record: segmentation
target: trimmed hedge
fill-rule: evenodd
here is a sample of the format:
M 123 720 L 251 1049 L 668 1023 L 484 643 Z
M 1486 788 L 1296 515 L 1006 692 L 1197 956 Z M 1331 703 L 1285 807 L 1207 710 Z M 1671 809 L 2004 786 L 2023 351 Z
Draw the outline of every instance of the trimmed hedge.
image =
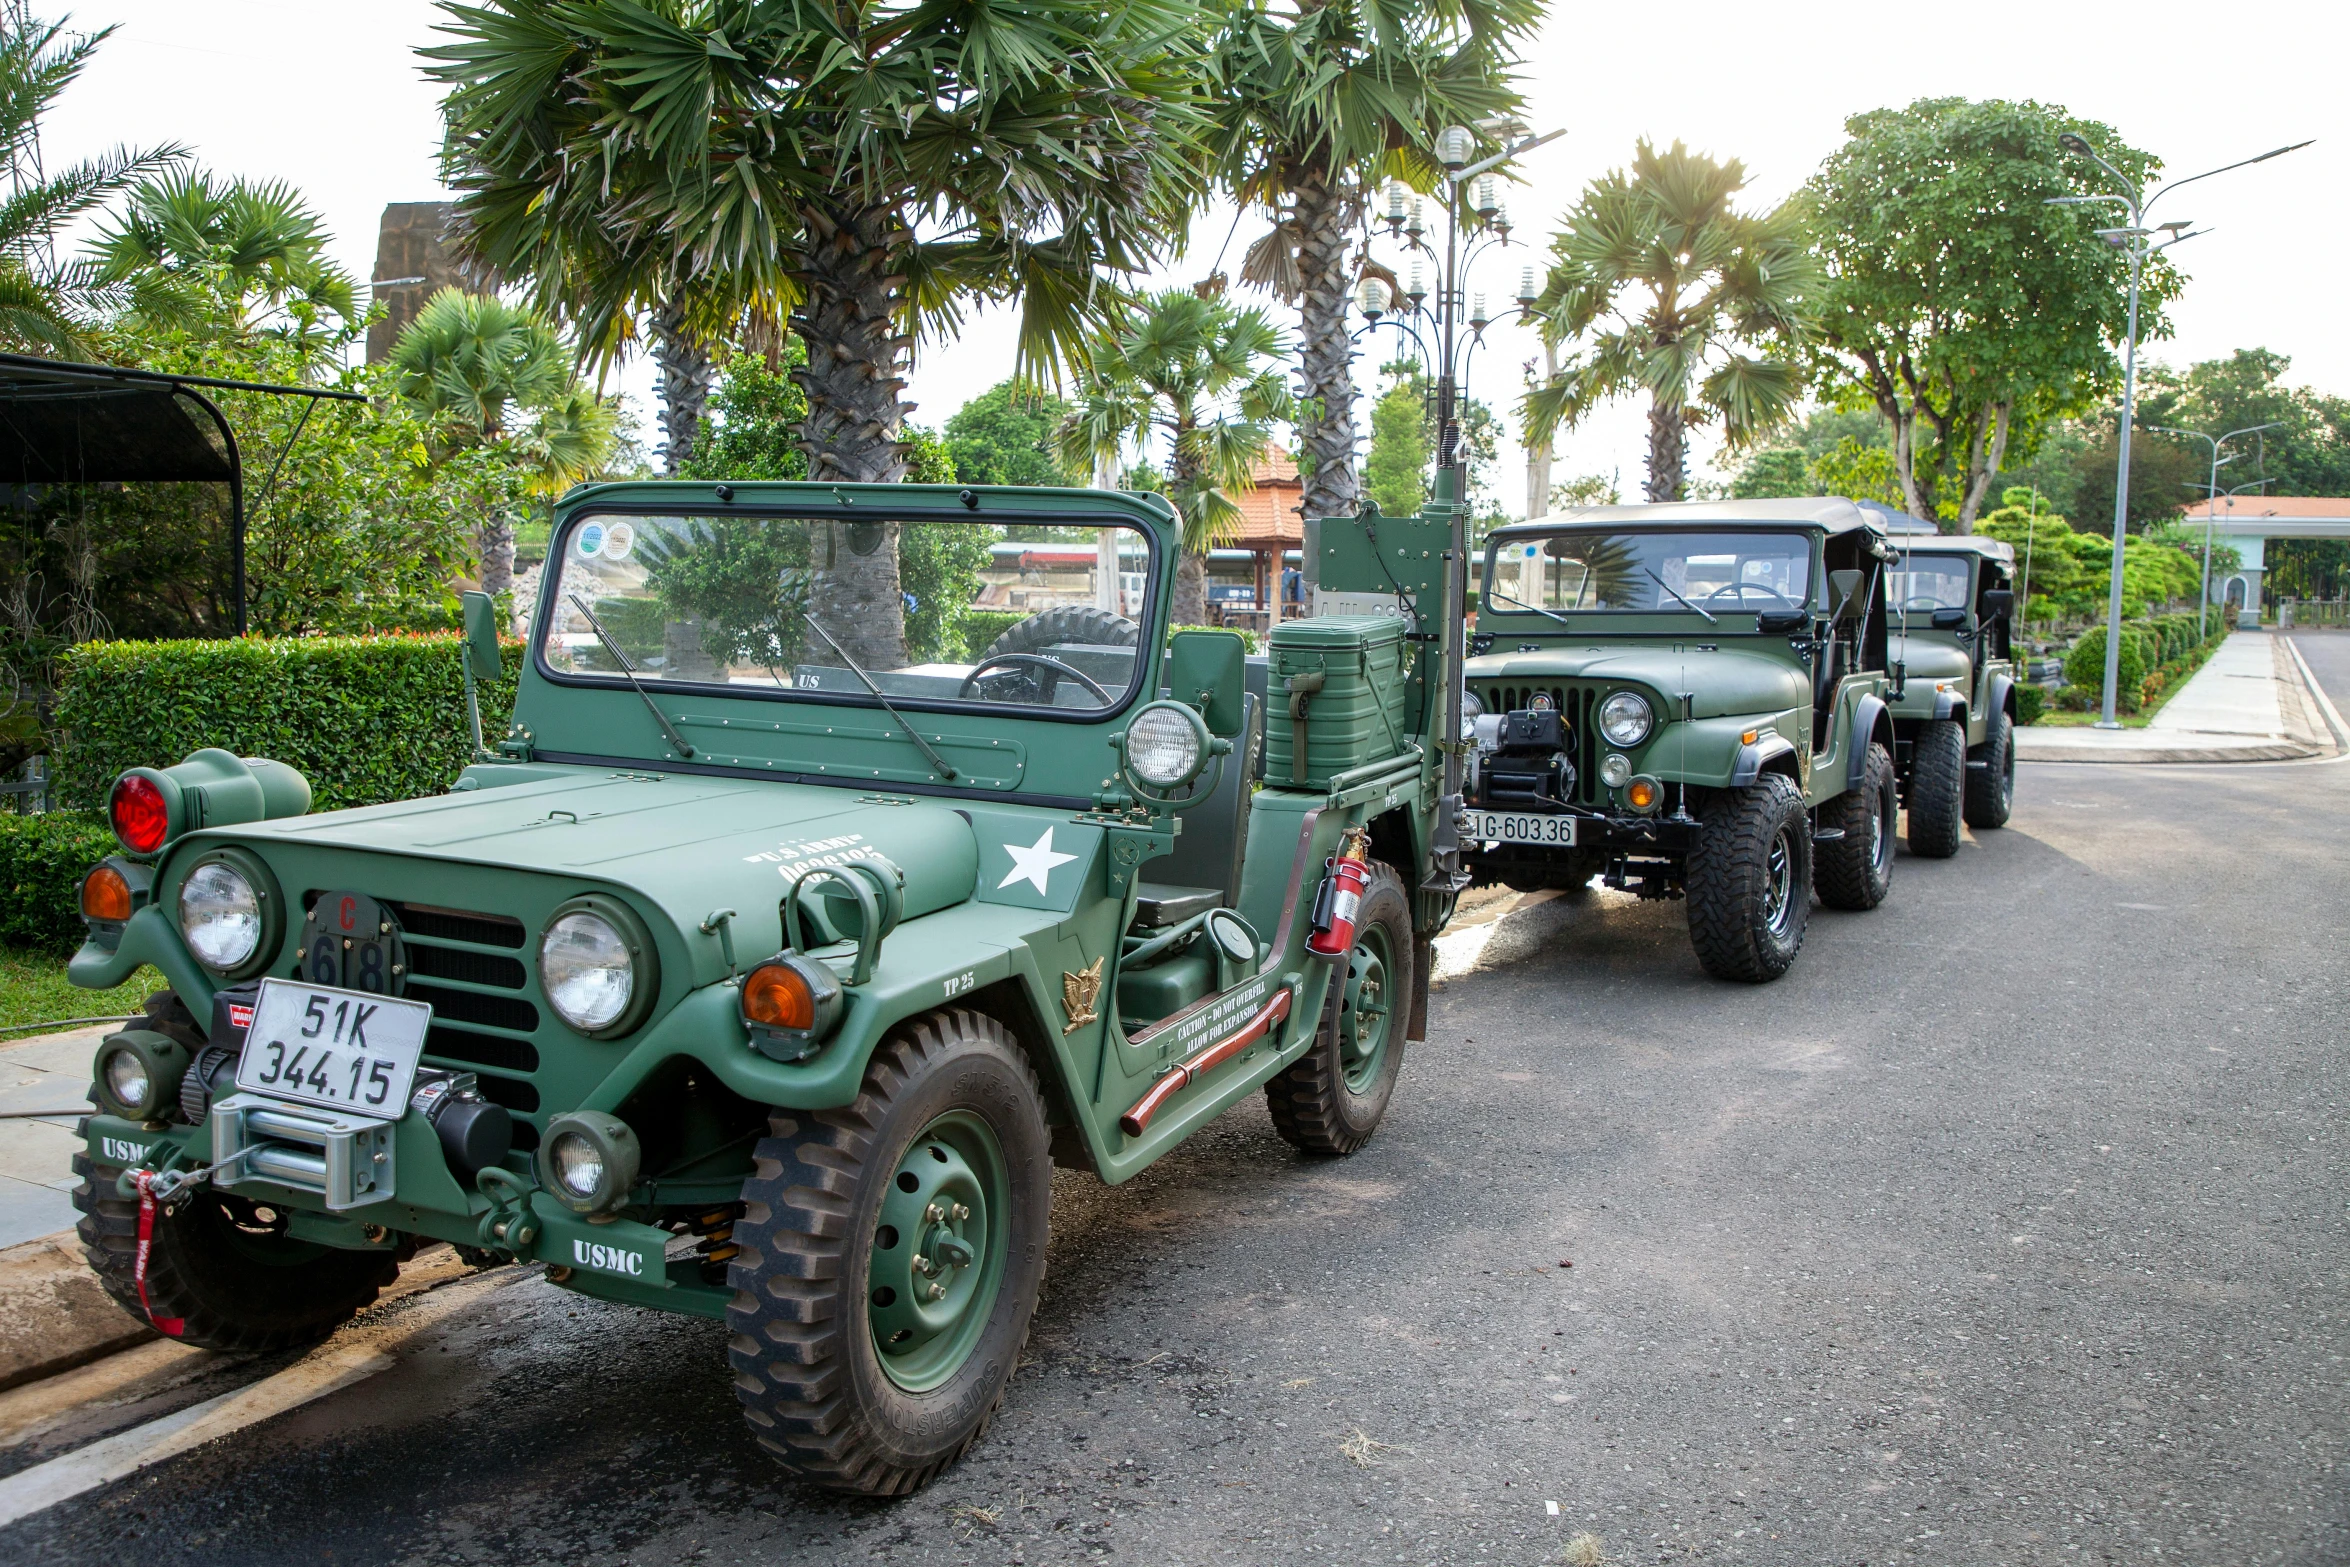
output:
M 97 812 L 54 811 L 34 816 L 0 815 L 0 943 L 68 956 L 82 943 L 87 930 L 78 912 L 78 883 L 91 866 L 117 848 L 112 834 Z
M 2022 682 L 2015 687 L 2018 711 L 2016 721 L 2019 726 L 2028 726 L 2038 723 L 2045 711 L 2049 694 L 2041 686 Z
M 2159 694 L 2199 668 L 2229 632 L 2223 617 L 2214 621 L 2209 637 L 2199 637 L 2197 616 L 2178 613 L 2124 624 L 2117 693 L 2119 709 L 2126 713 L 2136 713 Z M 2087 631 L 2066 655 L 2063 666 L 2067 687 L 2059 694 L 2058 705 L 2067 710 L 2087 710 L 2101 703 L 2106 642 L 2105 627 L 2097 626 Z
M 63 806 L 101 809 L 113 779 L 131 765 L 166 766 L 207 745 L 285 762 L 310 780 L 315 809 L 332 809 L 444 793 L 467 763 L 469 748 L 459 638 L 451 633 L 333 638 L 248 638 L 233 640 L 85 643 L 64 656 L 55 718 L 60 737 L 51 761 L 54 796 Z M 508 727 L 523 648 L 517 642 L 506 647 L 506 675 L 480 689 L 484 734 L 493 745 Z

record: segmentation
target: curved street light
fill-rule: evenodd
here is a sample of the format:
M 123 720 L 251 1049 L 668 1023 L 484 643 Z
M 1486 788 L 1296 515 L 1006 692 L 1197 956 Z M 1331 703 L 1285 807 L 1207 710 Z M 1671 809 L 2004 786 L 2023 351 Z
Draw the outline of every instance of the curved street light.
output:
M 2281 427 L 2281 421 L 2272 421 L 2214 437 L 2204 432 L 2183 428 L 2151 427 L 2150 433 L 2161 433 L 2205 440 L 2211 447 L 2211 477 L 2207 489 L 2207 524 L 2202 566 L 2201 602 L 2199 608 L 2199 635 L 2207 636 L 2211 561 L 2213 544 L 2213 525 L 2219 491 L 2217 481 L 2219 468 L 2236 460 L 2236 456 L 2220 457 L 2220 450 L 2235 438 Z M 2251 488 L 2270 481 L 2264 478 L 2237 489 Z M 2264 443 L 2262 443 L 2262 464 L 2264 468 Z

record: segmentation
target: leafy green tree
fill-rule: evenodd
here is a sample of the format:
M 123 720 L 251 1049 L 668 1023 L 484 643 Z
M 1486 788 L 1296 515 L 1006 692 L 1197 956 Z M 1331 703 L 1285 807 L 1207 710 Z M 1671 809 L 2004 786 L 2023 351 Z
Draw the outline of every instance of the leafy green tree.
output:
M 1371 444 L 1366 463 L 1364 491 L 1388 515 L 1410 515 L 1417 512 L 1427 498 L 1427 472 L 1433 455 L 1428 433 L 1424 389 L 1414 381 L 1402 378 L 1390 387 L 1373 406 L 1371 417 Z
M 353 280 L 326 254 L 330 238 L 321 218 L 296 189 L 283 182 L 222 181 L 205 170 L 181 166 L 139 180 L 119 217 L 101 229 L 91 248 L 98 278 L 139 291 L 138 315 L 231 336 L 269 329 L 312 341 L 360 319 Z
M 1857 437 L 1846 435 L 1812 461 L 1808 469 L 1814 495 L 1834 495 L 1899 507 L 1903 501 L 1898 469 L 1893 453 L 1881 444 L 1866 444 Z
M 1514 50 L 1529 36 L 1543 14 L 1542 0 L 1314 0 L 1279 7 L 1266 0 L 1216 0 L 1216 42 L 1206 64 L 1215 116 L 1214 151 L 1219 172 L 1241 201 L 1273 214 L 1275 226 L 1245 255 L 1242 279 L 1271 287 L 1300 312 L 1302 503 L 1306 517 L 1343 516 L 1356 510 L 1355 423 L 1348 312 L 1351 259 L 1371 192 L 1380 178 L 1392 174 L 1428 190 L 1440 173 L 1429 151 L 1439 130 L 1450 124 L 1474 125 L 1514 111 L 1522 100 L 1507 78 Z
M 1163 437 L 1167 443 L 1167 491 L 1184 523 L 1173 609 L 1175 624 L 1205 624 L 1206 552 L 1236 529 L 1241 517 L 1234 495 L 1248 491 L 1251 473 L 1272 447 L 1275 422 L 1289 417 L 1293 398 L 1278 365 L 1288 352 L 1283 335 L 1262 312 L 1179 287 L 1158 293 L 1095 342 L 1072 409 L 1062 424 L 1057 443 L 1062 463 L 1075 468 Z
M 1679 501 L 1687 489 L 1686 431 L 1718 421 L 1732 452 L 1765 437 L 1785 420 L 1802 390 L 1802 375 L 1790 356 L 1805 338 L 1808 292 L 1818 281 L 1797 210 L 1787 205 L 1759 215 L 1733 211 L 1732 200 L 1748 183 L 1743 165 L 1692 153 L 1679 140 L 1662 153 L 1644 139 L 1628 170 L 1613 170 L 1588 187 L 1551 245 L 1553 262 L 1535 308 L 1546 343 L 1580 345 L 1578 351 L 1525 397 L 1522 407 L 1528 440 L 1545 440 L 1619 396 L 1645 391 L 1650 399 L 1647 499 Z
M 2262 348 L 2239 349 L 2227 358 L 2201 361 L 2180 372 L 2159 364 L 2144 368 L 2138 409 L 2144 426 L 2198 429 L 2216 436 L 2266 423 L 2277 427 L 2231 445 L 2228 452 L 2245 454 L 2222 471 L 2223 487 L 2258 475 L 2276 479 L 2268 493 L 2283 495 L 2350 495 L 2350 399 L 2285 383 L 2290 357 Z M 2199 442 L 2185 445 L 2189 452 L 2204 453 L 2209 449 Z M 2208 482 L 2208 459 L 2202 481 Z
M 108 283 L 87 260 L 54 261 L 56 243 L 66 230 L 141 180 L 164 173 L 188 155 L 177 143 L 143 151 L 118 146 L 99 156 L 50 173 L 39 173 L 39 123 L 114 31 L 111 26 L 82 34 L 66 34 L 63 22 L 44 22 L 13 11 L 0 18 L 0 161 L 18 174 L 0 207 L 0 346 L 45 355 L 87 358 L 96 356 L 95 332 L 100 320 L 136 297 Z
M 1015 304 L 1021 319 L 1017 373 L 1037 379 L 1074 351 L 1115 298 L 1100 274 L 1136 274 L 1181 241 L 1202 184 L 1199 13 L 1172 0 L 1103 5 L 907 5 L 860 0 L 820 6 L 754 0 L 491 0 L 450 9 L 452 43 L 424 51 L 447 94 L 447 167 L 474 250 L 502 276 L 536 276 L 594 346 L 610 342 L 634 311 L 684 302 L 724 318 L 763 313 L 807 345 L 807 362 L 793 373 L 809 400 L 800 438 L 816 481 L 893 482 L 907 471 L 902 392 L 920 333 L 951 329 L 971 299 Z M 812 592 L 852 655 L 881 668 L 905 662 L 899 561 L 890 524 L 880 549 L 834 552 Z
M 1815 493 L 1809 462 L 1800 447 L 1771 447 L 1754 451 L 1731 481 L 1729 491 L 1732 498 L 1745 499 L 1809 496 Z
M 2011 449 L 2027 458 L 2050 421 L 2088 411 L 2119 379 L 2114 350 L 2126 330 L 2125 259 L 2092 233 L 2110 219 L 2108 208 L 2049 206 L 2050 198 L 2098 193 L 2104 175 L 2062 151 L 2057 138 L 2069 132 L 2086 135 L 2135 180 L 2159 168 L 2152 156 L 2128 147 L 2107 127 L 2037 103 L 1941 98 L 1855 115 L 1846 121 L 1848 138 L 1808 184 L 1804 199 L 1827 269 L 1811 363 L 1831 395 L 1845 394 L 1874 406 L 1889 425 L 1905 510 L 1969 533 Z M 2150 339 L 2168 331 L 2162 307 L 2179 292 L 2176 268 L 2157 260 L 2145 276 L 2140 332 Z
M 1550 504 L 1553 510 L 1622 504 L 1622 497 L 1619 479 L 1612 475 L 1588 474 L 1573 477 L 1553 485 L 1550 495 Z
M 575 382 L 572 354 L 551 321 L 535 310 L 451 287 L 437 292 L 403 331 L 387 359 L 398 393 L 439 428 L 444 446 L 467 447 L 506 443 L 517 413 L 536 414 L 535 422 L 512 448 L 531 475 L 531 490 L 548 494 L 599 471 L 612 452 L 613 417 L 608 405 Z M 483 512 L 479 522 L 480 582 L 493 596 L 510 590 L 513 578 L 516 514 L 511 507 Z
M 1082 486 L 1091 478 L 1068 470 L 1055 453 L 1056 434 L 1069 409 L 1065 400 L 1007 378 L 971 400 L 946 420 L 943 433 L 957 482 L 975 485 Z

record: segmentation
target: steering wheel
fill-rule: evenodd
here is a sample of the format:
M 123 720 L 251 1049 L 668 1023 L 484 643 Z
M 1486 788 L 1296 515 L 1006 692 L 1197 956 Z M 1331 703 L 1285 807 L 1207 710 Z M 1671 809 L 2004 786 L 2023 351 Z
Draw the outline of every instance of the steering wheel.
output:
M 965 676 L 958 693 L 958 698 L 971 698 L 985 676 L 985 672 L 996 666 L 1011 666 L 991 679 L 1001 682 L 1022 678 L 1034 694 L 1033 698 L 983 693 L 985 699 L 1000 701 L 1031 701 L 1037 705 L 1050 705 L 1062 677 L 1069 677 L 1084 686 L 1097 700 L 1097 706 L 1112 706 L 1113 698 L 1105 688 L 1078 669 L 1046 655 L 1006 651 L 986 657 Z M 1013 671 L 1030 667 L 1040 672 L 1034 675 L 1019 675 Z
M 1935 611 L 1958 606 L 1947 606 L 1941 603 L 1937 597 L 1929 595 L 1917 595 L 1905 600 L 1902 606 L 1903 612 L 1918 611 Z
M 1707 595 L 1705 601 L 1709 604 L 1726 595 L 1736 597 L 1740 608 L 1744 605 L 1745 595 L 1751 592 L 1764 596 L 1789 609 L 1800 608 L 1780 593 L 1764 584 L 1740 581 L 1726 585 Z

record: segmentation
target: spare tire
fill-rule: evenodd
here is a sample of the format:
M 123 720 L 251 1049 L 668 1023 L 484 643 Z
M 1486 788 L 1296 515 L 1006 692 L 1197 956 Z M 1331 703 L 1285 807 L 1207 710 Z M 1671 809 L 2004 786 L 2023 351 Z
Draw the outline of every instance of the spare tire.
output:
M 1031 615 L 1007 628 L 982 654 L 982 660 L 1007 653 L 1033 653 L 1056 645 L 1075 644 L 1126 647 L 1138 646 L 1138 627 L 1134 621 L 1091 605 L 1064 605 Z

